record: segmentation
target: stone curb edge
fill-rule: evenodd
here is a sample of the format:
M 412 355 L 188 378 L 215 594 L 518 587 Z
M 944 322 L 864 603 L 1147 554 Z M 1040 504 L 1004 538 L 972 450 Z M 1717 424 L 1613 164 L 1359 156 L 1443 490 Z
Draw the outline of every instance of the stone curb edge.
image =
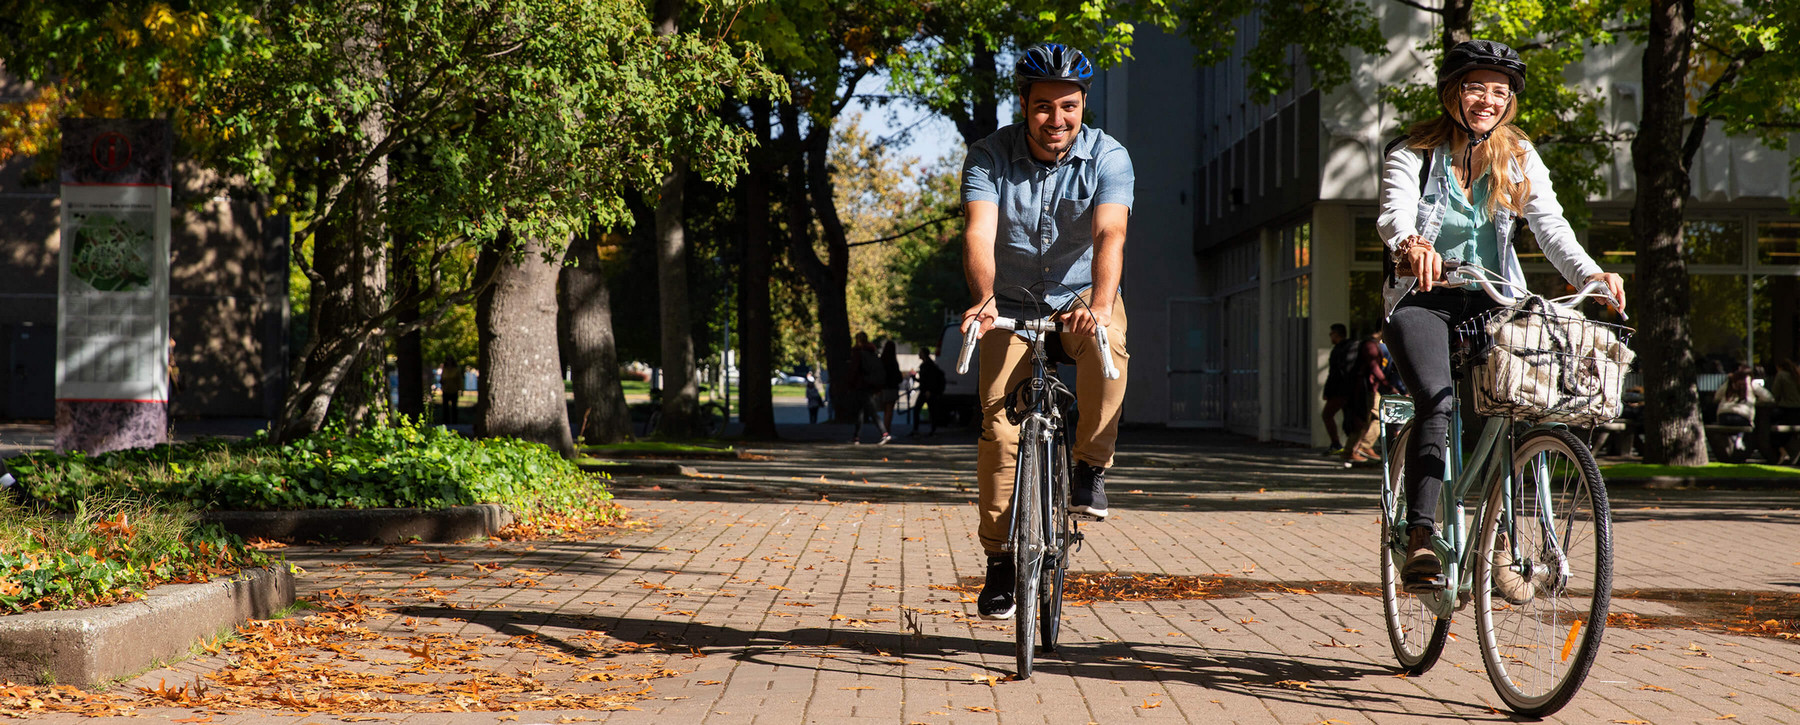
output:
M 269 618 L 295 601 L 295 580 L 286 565 L 276 565 L 196 584 L 163 585 L 150 590 L 143 600 L 119 605 L 79 610 L 36 612 L 0 617 L 0 681 L 90 686 L 143 670 L 158 660 L 184 657 L 194 644 L 250 620 Z
M 273 511 L 208 511 L 201 514 L 202 520 L 222 525 L 225 529 L 247 539 L 258 538 L 284 540 L 384 543 L 399 543 L 416 540 L 435 543 L 459 541 L 492 535 L 514 522 L 513 516 L 503 505 L 489 503 L 438 509 L 392 508 L 355 509 L 320 509 Z
M 664 475 L 695 476 L 699 472 L 695 468 L 675 462 L 629 462 L 627 463 L 585 464 L 578 466 L 584 471 L 591 473 L 604 473 L 615 476 L 624 475 Z

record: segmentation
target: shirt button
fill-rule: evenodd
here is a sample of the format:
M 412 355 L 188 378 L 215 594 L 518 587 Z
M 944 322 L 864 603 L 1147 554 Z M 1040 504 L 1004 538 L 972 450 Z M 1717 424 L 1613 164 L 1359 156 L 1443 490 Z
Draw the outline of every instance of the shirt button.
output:
M 1043 270 L 1045 272 L 1050 272 L 1052 268 L 1048 267 L 1044 267 Z

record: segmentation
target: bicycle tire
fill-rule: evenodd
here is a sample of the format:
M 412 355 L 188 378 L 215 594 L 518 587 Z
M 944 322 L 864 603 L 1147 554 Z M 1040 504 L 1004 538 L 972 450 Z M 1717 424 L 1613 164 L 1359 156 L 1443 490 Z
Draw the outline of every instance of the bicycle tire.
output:
M 1012 530 L 1011 537 L 1015 567 L 1015 636 L 1017 667 L 1016 677 L 1022 681 L 1032 675 L 1039 604 L 1038 593 L 1043 561 L 1043 503 L 1038 478 L 1043 467 L 1040 425 L 1035 419 L 1027 419 L 1021 426 L 1015 473 Z
M 1475 576 L 1475 598 L 1478 639 L 1490 681 L 1510 708 L 1524 715 L 1545 716 L 1560 710 L 1578 692 L 1598 655 L 1610 604 L 1612 557 L 1609 504 L 1598 466 L 1584 444 L 1566 428 L 1536 430 L 1521 441 L 1513 460 L 1513 496 L 1508 497 L 1505 485 L 1493 485 L 1481 530 Z M 1544 535 L 1541 481 L 1545 482 L 1553 504 L 1555 538 Z M 1559 543 L 1569 575 L 1562 576 L 1553 543 Z M 1511 497 L 1511 515 L 1505 505 Z
M 1447 642 L 1450 618 L 1440 618 L 1423 600 L 1403 590 L 1400 572 L 1406 553 L 1405 517 L 1406 499 L 1403 486 L 1407 444 L 1413 432 L 1413 424 L 1409 422 L 1396 435 L 1390 449 L 1386 452 L 1390 474 L 1383 484 L 1383 506 L 1387 508 L 1387 515 L 1382 517 L 1379 550 L 1381 572 L 1383 619 L 1393 653 L 1401 669 L 1408 675 L 1419 675 L 1431 669 L 1439 660 Z M 1392 528 L 1385 527 L 1387 521 L 1395 522 Z
M 1045 562 L 1045 579 L 1041 587 L 1040 628 L 1040 646 L 1043 652 L 1051 653 L 1056 651 L 1059 636 L 1065 574 L 1070 554 L 1073 523 L 1068 511 L 1070 476 L 1069 453 L 1065 430 L 1057 430 L 1049 459 L 1054 462 L 1047 512 L 1054 524 L 1046 529 L 1053 536 L 1051 543 L 1056 554 Z

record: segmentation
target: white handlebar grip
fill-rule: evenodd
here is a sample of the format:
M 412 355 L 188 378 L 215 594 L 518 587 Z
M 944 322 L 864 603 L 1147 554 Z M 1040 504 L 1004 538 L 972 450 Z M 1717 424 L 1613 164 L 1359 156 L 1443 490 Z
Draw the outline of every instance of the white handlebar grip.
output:
M 957 370 L 958 374 L 967 374 L 973 353 L 977 346 L 977 337 L 980 326 L 980 317 L 969 319 L 968 325 L 964 330 L 964 340 L 958 357 Z
M 1098 327 L 1095 334 L 1099 350 L 1099 355 L 1105 378 L 1109 380 L 1116 380 L 1121 377 L 1120 373 L 1114 365 L 1105 327 Z

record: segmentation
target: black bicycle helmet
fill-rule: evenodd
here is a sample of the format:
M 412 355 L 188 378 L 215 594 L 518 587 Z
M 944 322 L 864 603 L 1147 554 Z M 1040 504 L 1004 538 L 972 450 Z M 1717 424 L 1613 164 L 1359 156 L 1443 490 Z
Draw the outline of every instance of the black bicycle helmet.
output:
M 1438 87 L 1440 91 L 1467 73 L 1477 70 L 1492 70 L 1508 76 L 1515 94 L 1524 91 L 1526 65 L 1514 49 L 1499 42 L 1487 40 L 1470 40 L 1458 44 L 1445 55 L 1438 77 Z
M 1081 51 L 1059 43 L 1040 43 L 1029 47 L 1021 54 L 1015 65 L 1015 81 L 1021 94 L 1027 93 L 1031 83 L 1049 81 L 1075 83 L 1085 94 L 1088 90 L 1093 76 L 1093 66 Z

